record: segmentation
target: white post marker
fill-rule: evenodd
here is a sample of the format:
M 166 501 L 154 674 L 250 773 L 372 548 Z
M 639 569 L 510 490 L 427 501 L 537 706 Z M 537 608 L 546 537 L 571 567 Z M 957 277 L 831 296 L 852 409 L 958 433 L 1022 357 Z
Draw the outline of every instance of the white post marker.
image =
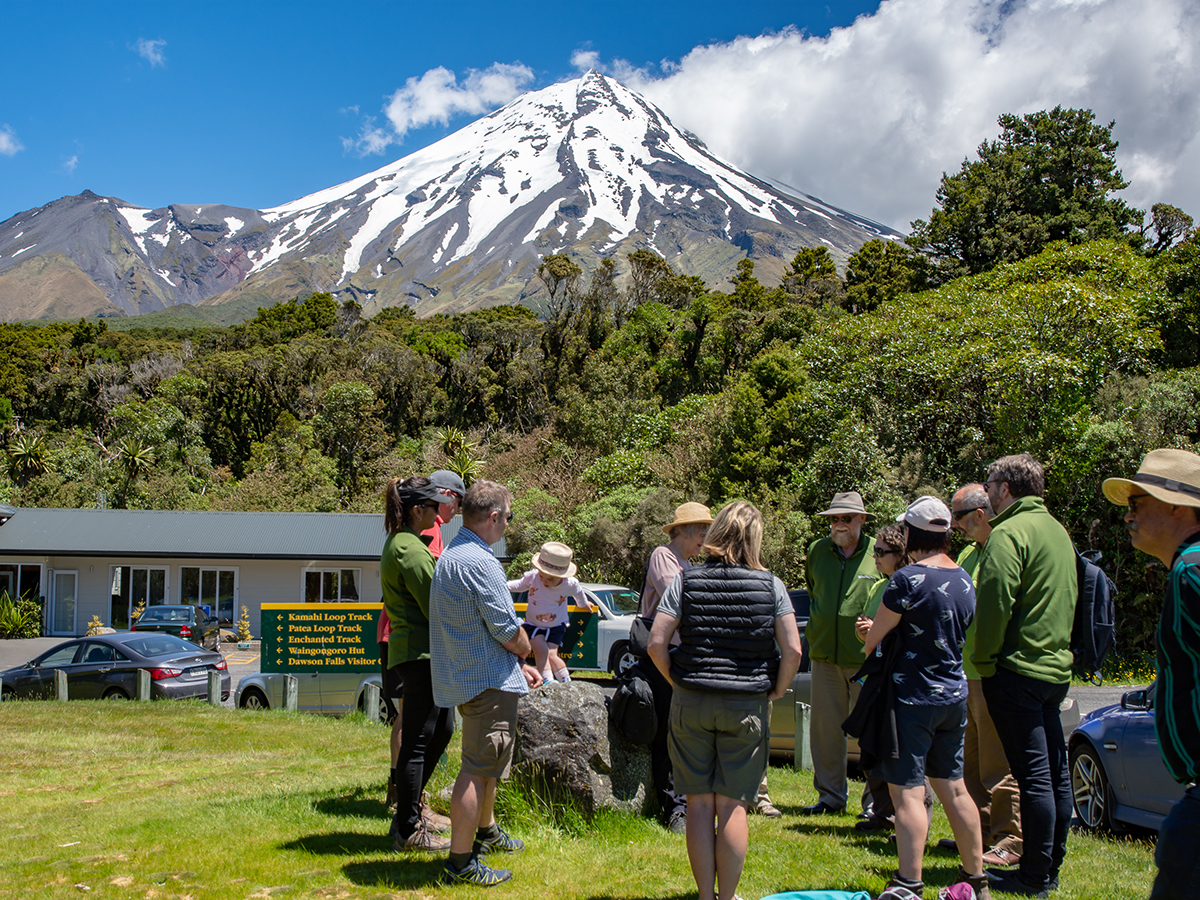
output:
M 795 705 L 794 762 L 794 768 L 798 770 L 809 771 L 813 768 L 811 752 L 810 735 L 811 705 L 798 702 Z
M 137 682 L 136 697 L 137 701 L 149 701 L 151 698 L 151 675 L 148 669 L 138 669 L 137 672 L 138 684 Z
M 66 670 L 56 669 L 54 673 L 56 696 L 57 700 L 62 701 L 66 701 L 69 699 L 68 694 L 68 686 Z
M 209 671 L 207 678 L 207 701 L 210 705 L 217 706 L 221 706 L 221 674 L 217 671 Z
M 284 678 L 284 709 L 295 712 L 298 708 L 298 680 L 295 675 L 287 674 Z

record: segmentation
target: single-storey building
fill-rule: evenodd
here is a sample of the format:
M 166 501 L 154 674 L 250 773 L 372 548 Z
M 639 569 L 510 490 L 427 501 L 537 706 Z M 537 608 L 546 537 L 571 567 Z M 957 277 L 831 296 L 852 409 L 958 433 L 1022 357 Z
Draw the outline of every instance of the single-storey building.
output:
M 246 606 L 252 634 L 259 637 L 259 614 L 262 603 L 380 602 L 379 558 L 385 538 L 382 515 L 327 513 L 223 512 L 23 508 L 1 507 L 0 512 L 0 592 L 41 597 L 44 604 L 44 634 L 70 636 L 83 634 L 93 617 L 116 630 L 128 629 L 132 611 L 140 604 L 188 603 L 206 606 L 227 627 L 232 627 Z M 462 524 L 459 516 L 443 527 L 444 540 L 449 541 Z M 502 544 L 493 549 L 503 556 Z

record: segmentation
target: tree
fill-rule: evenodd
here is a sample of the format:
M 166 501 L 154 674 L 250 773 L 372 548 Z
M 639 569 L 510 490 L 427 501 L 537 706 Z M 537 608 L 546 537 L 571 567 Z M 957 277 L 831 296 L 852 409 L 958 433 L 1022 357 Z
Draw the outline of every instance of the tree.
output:
M 922 289 L 926 286 L 923 275 L 924 261 L 915 251 L 895 241 L 874 239 L 862 245 L 848 260 L 846 275 L 846 290 L 847 304 L 854 313 L 873 310 L 882 302 L 889 301 L 900 295 Z
M 1157 255 L 1170 248 L 1178 241 L 1186 237 L 1191 230 L 1194 223 L 1193 218 L 1182 210 L 1169 204 L 1160 203 L 1152 205 L 1150 229 L 1155 233 L 1155 241 L 1146 249 L 1150 255 Z
M 1102 238 L 1125 239 L 1137 246 L 1143 239 L 1137 229 L 1143 214 L 1110 194 L 1129 186 L 1115 165 L 1116 140 L 1111 136 L 1115 122 L 1097 126 L 1092 110 L 1058 108 L 1020 116 L 1005 114 L 997 119 L 1002 130 L 999 140 L 981 143 L 977 161 L 964 161 L 959 174 L 943 176 L 937 195 L 938 208 L 932 211 L 929 221 L 913 221 L 910 243 L 939 259 L 945 279 L 987 271 L 1000 263 L 1033 256 L 1052 241 L 1065 240 L 1075 244 Z

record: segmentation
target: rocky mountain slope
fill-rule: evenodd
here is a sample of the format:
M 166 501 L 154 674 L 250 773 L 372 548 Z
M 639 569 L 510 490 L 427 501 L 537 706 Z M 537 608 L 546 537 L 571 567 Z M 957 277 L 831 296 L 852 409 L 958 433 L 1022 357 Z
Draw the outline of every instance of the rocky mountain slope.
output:
M 269 210 L 177 204 L 150 211 L 120 199 L 83 192 L 0 222 L 0 319 L 136 314 L 181 304 L 228 306 L 231 320 L 250 315 L 257 307 L 323 289 L 361 303 L 368 315 L 387 305 L 410 304 L 423 314 L 522 301 L 537 304 L 536 268 L 544 254 L 568 252 L 589 271 L 600 259 L 647 247 L 665 256 L 677 270 L 719 284 L 744 255 L 756 260 L 763 281 L 777 279 L 799 247 L 825 245 L 840 261 L 871 237 L 894 236 L 895 231 L 741 171 L 710 153 L 700 139 L 676 128 L 662 111 L 612 79 L 591 71 L 579 79 L 531 92 L 442 140 L 362 177 Z

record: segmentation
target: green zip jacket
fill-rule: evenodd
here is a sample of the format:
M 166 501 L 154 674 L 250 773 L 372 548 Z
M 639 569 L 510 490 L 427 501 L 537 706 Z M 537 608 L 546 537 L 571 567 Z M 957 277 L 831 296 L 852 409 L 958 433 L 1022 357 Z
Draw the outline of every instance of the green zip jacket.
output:
M 976 619 L 972 619 L 965 636 L 965 641 L 962 651 L 964 675 L 968 680 L 979 681 L 981 676 L 971 661 L 971 656 L 974 650 L 975 641 Z M 982 553 L 982 548 L 978 543 L 972 542 L 960 553 L 956 561 L 968 574 L 972 581 L 976 583 L 979 564 Z
M 1069 647 L 1078 588 L 1074 545 L 1064 527 L 1048 513 L 1041 497 L 1029 496 L 1020 498 L 991 521 L 993 528 L 980 559 L 976 588 L 975 646 L 971 661 L 982 678 L 993 676 L 998 665 L 1024 676 L 1052 683 L 1069 683 L 1073 657 Z
M 854 626 L 858 616 L 864 613 L 870 589 L 879 578 L 873 559 L 874 539 L 863 534 L 854 553 L 849 559 L 844 558 L 828 536 L 815 541 L 808 549 L 806 579 L 810 596 L 810 617 L 806 632 L 812 660 L 857 668 L 864 662 L 863 643 L 858 640 Z
M 429 604 L 430 588 L 435 562 L 428 549 L 426 538 L 406 529 L 387 536 L 381 557 L 380 574 L 384 608 L 390 620 L 391 630 L 388 646 L 389 668 L 403 662 L 429 658 Z

